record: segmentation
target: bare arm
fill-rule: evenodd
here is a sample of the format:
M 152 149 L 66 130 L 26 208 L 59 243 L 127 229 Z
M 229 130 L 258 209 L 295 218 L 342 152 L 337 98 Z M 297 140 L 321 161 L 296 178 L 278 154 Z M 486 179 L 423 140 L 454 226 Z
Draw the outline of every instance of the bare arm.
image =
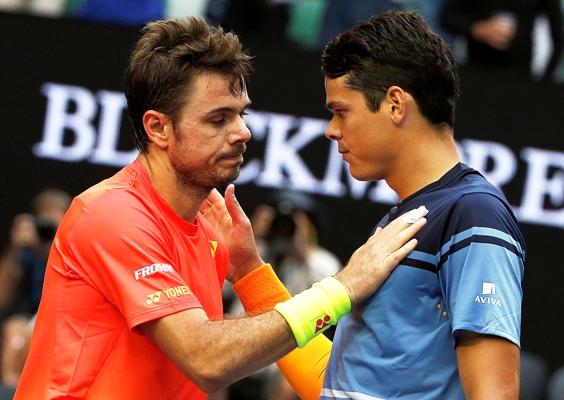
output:
M 464 332 L 458 336 L 456 349 L 458 366 L 463 389 L 467 399 L 472 400 L 517 400 L 519 395 L 519 350 L 517 346 L 509 341 L 500 337 Z
M 158 320 L 149 322 L 141 326 L 142 331 L 196 384 L 203 390 L 209 392 L 217 390 L 275 361 L 297 346 L 286 321 L 275 310 L 252 318 L 229 319 L 218 321 L 210 321 L 203 310 L 198 308 L 167 316 Z

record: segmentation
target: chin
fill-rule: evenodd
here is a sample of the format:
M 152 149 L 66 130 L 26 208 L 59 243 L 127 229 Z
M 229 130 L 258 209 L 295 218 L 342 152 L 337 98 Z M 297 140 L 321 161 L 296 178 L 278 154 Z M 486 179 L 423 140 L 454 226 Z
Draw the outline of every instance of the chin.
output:
M 218 177 L 218 181 L 221 181 L 215 186 L 220 186 L 228 184 L 234 182 L 238 177 L 240 173 L 240 168 L 238 167 L 231 170 L 226 171 L 226 173 L 221 175 L 222 176 Z
M 374 177 L 373 174 L 368 173 L 368 171 L 360 171 L 354 168 L 350 167 L 349 168 L 349 172 L 351 176 L 357 180 L 362 181 L 371 181 L 376 180 L 381 178 Z

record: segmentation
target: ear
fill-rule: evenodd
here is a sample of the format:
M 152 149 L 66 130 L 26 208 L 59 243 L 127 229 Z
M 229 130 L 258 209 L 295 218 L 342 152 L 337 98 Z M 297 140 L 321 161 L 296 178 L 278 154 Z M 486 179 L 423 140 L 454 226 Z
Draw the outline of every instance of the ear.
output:
M 154 110 L 147 110 L 143 116 L 143 125 L 148 137 L 149 141 L 161 149 L 166 149 L 168 146 L 170 138 L 173 132 L 173 127 L 172 122 L 169 117 L 162 113 Z
M 391 119 L 394 124 L 398 125 L 402 124 L 405 119 L 407 115 L 408 107 L 409 94 L 402 89 L 401 87 L 397 86 L 390 86 L 386 94 L 386 105 Z

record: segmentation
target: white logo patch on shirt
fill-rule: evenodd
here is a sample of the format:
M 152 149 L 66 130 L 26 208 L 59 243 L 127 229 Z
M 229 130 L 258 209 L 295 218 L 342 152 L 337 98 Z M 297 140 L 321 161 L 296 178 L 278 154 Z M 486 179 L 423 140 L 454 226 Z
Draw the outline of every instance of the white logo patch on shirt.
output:
M 134 274 L 136 280 L 149 276 L 155 273 L 160 272 L 168 273 L 173 272 L 173 268 L 171 265 L 167 264 L 155 263 L 141 268 L 135 271 Z
M 490 295 L 496 294 L 496 287 L 495 283 L 487 282 L 483 282 L 482 285 L 482 294 L 492 294 Z
M 492 296 L 496 294 L 496 287 L 495 283 L 489 282 L 482 282 L 482 295 L 477 295 L 474 300 L 475 303 L 486 304 L 492 304 L 498 307 L 501 307 L 501 300 Z

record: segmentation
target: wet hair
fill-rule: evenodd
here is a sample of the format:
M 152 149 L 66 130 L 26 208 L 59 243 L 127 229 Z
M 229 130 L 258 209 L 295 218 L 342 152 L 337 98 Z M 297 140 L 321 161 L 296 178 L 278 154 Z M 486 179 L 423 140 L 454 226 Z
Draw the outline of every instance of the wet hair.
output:
M 423 116 L 435 125 L 446 124 L 452 128 L 454 124 L 455 105 L 460 93 L 460 86 L 458 73 L 451 51 L 441 37 L 433 32 L 421 17 L 412 12 L 389 11 L 375 16 L 332 38 L 325 47 L 322 56 L 322 73 L 329 78 L 336 78 L 346 75 L 346 85 L 362 92 L 371 111 L 377 111 L 390 86 L 397 85 L 413 96 Z
M 222 28 L 209 26 L 202 17 L 188 17 L 188 18 L 164 20 L 149 23 L 143 28 L 141 36 L 132 51 L 124 79 L 129 116 L 133 126 L 137 148 L 144 153 L 148 148 L 148 137 L 143 126 L 143 114 L 151 108 L 167 115 L 174 124 L 178 120 L 180 112 L 188 97 L 193 78 L 202 72 L 214 72 L 222 74 L 230 81 L 231 92 L 235 95 L 241 95 L 246 89 L 245 85 L 252 71 L 251 56 L 244 50 L 237 36 L 230 32 L 224 32 Z

